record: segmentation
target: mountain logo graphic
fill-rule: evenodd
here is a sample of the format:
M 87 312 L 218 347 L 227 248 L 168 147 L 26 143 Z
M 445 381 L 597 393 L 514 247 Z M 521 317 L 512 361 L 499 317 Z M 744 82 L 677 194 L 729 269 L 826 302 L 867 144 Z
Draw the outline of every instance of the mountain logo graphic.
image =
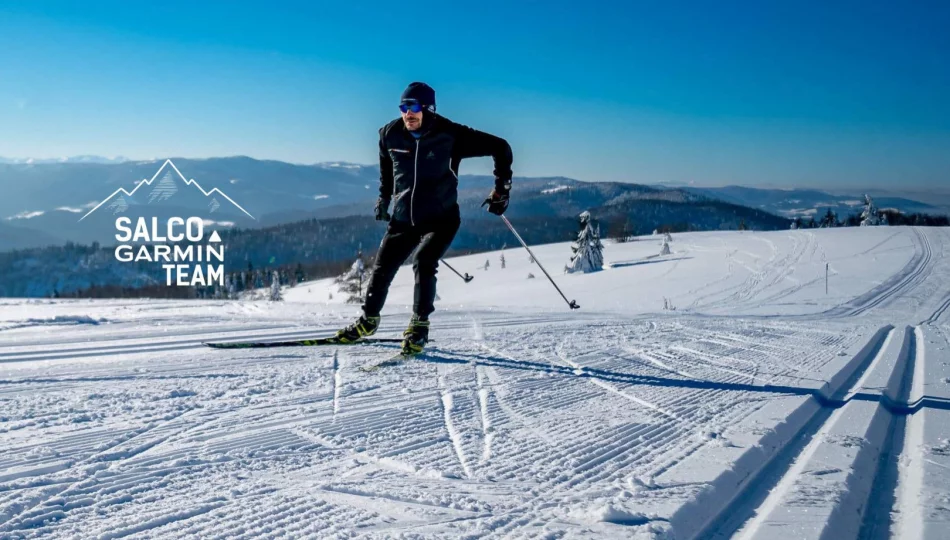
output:
M 185 178 L 171 160 L 167 159 L 150 180 L 140 180 L 130 192 L 121 187 L 116 190 L 108 197 L 99 203 L 79 219 L 80 222 L 100 208 L 104 206 L 115 214 L 122 213 L 130 207 L 127 198 L 131 198 L 144 185 L 152 188 L 148 195 L 148 204 L 159 203 L 169 199 L 179 191 L 179 185 L 175 179 L 175 174 L 187 186 L 196 187 L 209 201 L 208 206 L 209 212 L 214 212 L 222 206 L 219 197 L 225 200 L 250 218 L 256 220 L 253 216 L 217 187 L 207 191 L 193 179 L 189 180 Z M 165 171 L 161 179 L 153 186 L 152 183 Z M 171 167 L 167 171 L 166 167 Z
M 435 157 L 434 151 L 431 151 L 430 149 L 430 151 L 426 157 L 428 159 L 434 159 Z

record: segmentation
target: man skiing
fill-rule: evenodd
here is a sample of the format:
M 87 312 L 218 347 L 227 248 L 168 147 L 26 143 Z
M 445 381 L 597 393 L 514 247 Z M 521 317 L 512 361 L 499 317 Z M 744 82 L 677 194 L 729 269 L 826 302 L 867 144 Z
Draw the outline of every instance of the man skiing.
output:
M 429 316 L 434 310 L 437 267 L 458 231 L 461 222 L 458 202 L 458 168 L 462 158 L 490 156 L 494 159 L 495 186 L 484 203 L 492 214 L 502 215 L 508 207 L 512 173 L 512 150 L 504 139 L 455 123 L 436 113 L 435 91 L 425 83 L 413 82 L 403 91 L 399 106 L 402 116 L 379 129 L 380 190 L 375 209 L 375 219 L 388 222 L 387 230 L 382 240 L 362 308 L 363 314 L 357 321 L 338 332 L 336 338 L 343 343 L 351 343 L 376 333 L 389 287 L 399 268 L 418 246 L 413 266 L 415 277 L 413 313 L 402 343 L 402 354 L 415 354 L 422 351 L 428 340 Z M 392 216 L 388 211 L 392 200 Z

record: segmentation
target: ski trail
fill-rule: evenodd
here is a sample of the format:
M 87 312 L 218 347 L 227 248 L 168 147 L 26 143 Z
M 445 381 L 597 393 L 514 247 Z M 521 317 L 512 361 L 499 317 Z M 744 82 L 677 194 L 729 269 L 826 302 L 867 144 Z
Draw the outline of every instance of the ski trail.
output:
M 453 406 L 453 397 L 451 393 L 445 386 L 445 381 L 443 376 L 439 376 L 439 386 L 445 426 L 453 445 L 456 454 L 466 476 L 471 479 L 472 474 L 465 457 L 460 436 L 453 423 L 451 413 Z
M 587 378 L 590 382 L 608 391 L 616 394 L 628 400 L 655 411 L 664 416 L 671 418 L 680 422 L 687 422 L 682 417 L 663 408 L 653 403 L 624 392 L 611 384 L 596 378 Z M 563 352 L 563 348 L 566 338 L 555 347 L 555 354 L 562 362 L 573 368 L 578 376 L 583 376 L 585 372 L 585 367 L 567 358 Z
M 515 422 L 549 447 L 556 448 L 559 446 L 557 442 L 538 428 L 533 421 L 518 412 L 506 401 L 508 398 L 505 393 L 505 384 L 507 384 L 494 368 L 490 367 L 485 367 L 485 374 L 490 382 L 493 386 L 495 398 L 495 402 L 500 409 L 511 421 Z
M 593 377 L 587 377 L 587 380 L 592 383 L 610 392 L 614 393 L 643 407 L 651 409 L 660 414 L 681 422 L 688 422 L 687 420 L 650 402 L 626 393 L 610 384 Z M 562 363 L 566 364 L 574 369 L 574 374 L 579 377 L 586 377 L 585 367 L 566 358 L 562 351 L 563 341 L 555 347 L 555 353 Z M 505 354 L 482 343 L 477 344 L 491 353 L 508 359 L 517 363 L 517 360 L 509 355 Z
M 801 477 L 806 474 L 806 470 L 821 446 L 827 442 L 837 423 L 847 422 L 845 409 L 839 408 L 820 420 L 820 424 L 808 443 L 793 459 L 773 488 L 769 490 L 764 500 L 754 511 L 754 515 L 736 531 L 733 537 L 742 540 L 749 540 L 761 534 L 770 515 L 778 508 L 793 490 Z M 848 387 L 840 399 L 844 404 L 850 402 L 871 376 L 879 364 L 883 362 L 888 347 L 894 336 L 895 330 L 891 329 L 887 334 L 870 363 L 860 367 L 860 378 Z M 779 467 L 782 465 L 770 465 L 770 467 Z
M 644 400 L 633 395 L 622 391 L 613 385 L 604 381 L 594 378 L 587 379 L 594 384 L 608 391 L 616 394 L 626 399 L 642 406 L 653 410 L 661 415 L 666 416 L 679 422 L 689 422 L 673 412 L 668 411 L 652 402 Z M 564 363 L 572 367 L 579 376 L 584 374 L 585 367 L 567 358 L 563 351 L 564 339 L 555 348 L 555 352 L 558 358 Z
M 475 366 L 477 385 L 477 391 L 480 405 L 479 409 L 481 418 L 484 444 L 482 457 L 479 463 L 482 464 L 487 463 L 491 457 L 491 446 L 494 435 L 488 413 L 488 407 L 489 389 L 484 387 L 484 376 L 479 366 Z
M 342 385 L 342 377 L 339 360 L 339 352 L 334 350 L 333 359 L 334 381 L 333 402 L 333 406 L 334 422 L 335 422 L 337 413 L 339 412 L 340 402 L 340 396 Z
M 905 467 L 899 474 L 903 475 L 898 482 L 895 507 L 897 514 L 894 530 L 899 538 L 916 539 L 921 538 L 924 533 L 919 525 L 925 521 L 923 497 L 925 482 L 925 468 L 923 463 L 926 459 L 924 421 L 922 415 L 914 414 L 906 417 L 904 439 L 900 451 L 903 457 L 897 464 Z M 914 366 L 908 398 L 923 397 L 925 393 L 926 361 L 927 346 L 922 327 L 918 326 L 914 329 L 917 346 Z
M 757 364 L 749 362 L 753 367 L 753 373 L 744 372 L 731 369 L 715 359 L 715 355 L 678 345 L 670 345 L 669 350 L 696 357 L 697 361 L 696 363 L 713 370 L 738 376 L 744 378 L 750 379 L 750 384 L 754 384 L 756 376 L 758 375 Z M 698 362 L 703 360 L 705 363 Z
M 625 345 L 621 347 L 624 352 L 643 359 L 665 371 L 690 379 L 699 380 L 705 380 L 702 378 L 685 371 L 677 369 L 668 365 L 652 355 L 645 349 Z

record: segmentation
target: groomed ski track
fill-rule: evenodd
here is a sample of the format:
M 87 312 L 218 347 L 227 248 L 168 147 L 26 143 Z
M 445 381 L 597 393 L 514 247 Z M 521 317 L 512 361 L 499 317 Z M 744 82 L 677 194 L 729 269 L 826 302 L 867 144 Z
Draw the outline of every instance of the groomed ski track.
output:
M 396 352 L 394 345 L 212 351 L 202 341 L 278 340 L 327 335 L 355 312 L 310 301 L 304 287 L 286 303 L 4 300 L 0 329 L 0 538 L 250 538 L 254 537 L 406 538 L 940 538 L 950 523 L 950 443 L 949 233 L 937 228 L 854 230 L 675 235 L 671 260 L 645 263 L 637 245 L 613 259 L 618 265 L 583 283 L 555 275 L 585 309 L 572 312 L 543 297 L 536 307 L 502 303 L 527 274 L 506 250 L 509 269 L 519 280 L 480 305 L 440 307 L 432 331 L 439 341 L 422 357 L 368 375 L 356 367 Z M 675 287 L 677 311 L 617 309 L 611 302 L 625 280 L 640 280 L 646 288 Z M 440 274 L 440 297 L 461 296 L 490 279 L 487 271 L 467 285 Z M 824 264 L 830 261 L 835 273 L 854 282 L 824 297 Z M 404 311 L 393 311 L 377 335 L 397 336 L 405 323 Z M 719 267 L 673 286 L 694 263 L 706 268 Z M 558 257 L 555 245 L 534 249 L 543 262 Z M 846 267 L 845 248 L 860 262 Z M 393 288 L 397 307 L 405 282 Z

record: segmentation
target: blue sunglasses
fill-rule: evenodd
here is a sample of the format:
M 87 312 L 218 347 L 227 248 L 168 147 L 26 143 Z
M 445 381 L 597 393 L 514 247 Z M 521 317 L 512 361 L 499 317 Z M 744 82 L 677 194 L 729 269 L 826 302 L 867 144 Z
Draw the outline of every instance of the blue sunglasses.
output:
M 421 104 L 417 102 L 407 102 L 399 104 L 399 108 L 401 112 L 405 113 L 410 111 L 414 113 L 419 113 L 424 108 Z

